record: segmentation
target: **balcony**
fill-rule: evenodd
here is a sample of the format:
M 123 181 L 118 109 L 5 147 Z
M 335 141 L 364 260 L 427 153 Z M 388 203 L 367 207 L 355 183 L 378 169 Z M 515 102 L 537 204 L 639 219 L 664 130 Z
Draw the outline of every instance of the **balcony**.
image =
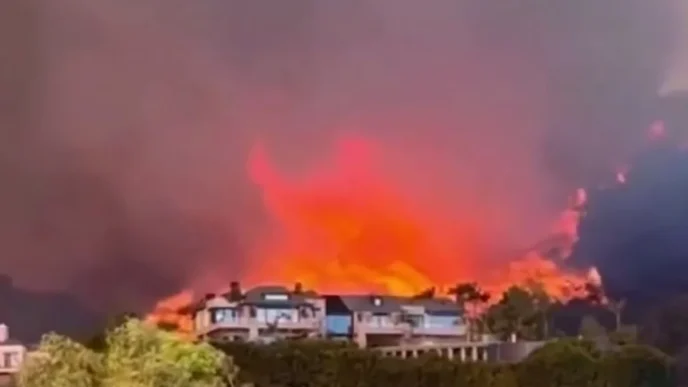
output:
M 238 318 L 224 319 L 211 324 L 201 332 L 197 333 L 205 333 L 216 330 L 248 330 L 257 329 L 261 330 L 270 328 L 270 324 L 265 321 L 261 321 L 255 318 L 247 318 Z M 321 323 L 319 319 L 315 318 L 307 318 L 309 319 L 289 320 L 281 320 L 277 322 L 276 329 L 279 330 L 302 330 L 315 331 L 320 329 Z
M 376 320 L 371 320 L 369 321 L 360 321 L 355 323 L 354 328 L 355 330 L 364 332 L 366 334 L 395 335 L 403 335 L 411 332 L 411 327 L 408 323 Z
M 461 325 L 427 325 L 415 327 L 413 328 L 412 333 L 413 335 L 436 336 L 463 336 L 467 334 L 467 326 L 463 324 Z

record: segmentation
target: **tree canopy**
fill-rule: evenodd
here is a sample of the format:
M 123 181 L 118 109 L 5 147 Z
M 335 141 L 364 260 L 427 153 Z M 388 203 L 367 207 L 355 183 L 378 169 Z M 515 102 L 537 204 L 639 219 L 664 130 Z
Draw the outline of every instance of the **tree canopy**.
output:
M 19 375 L 19 386 L 26 387 L 125 387 L 214 387 L 233 385 L 235 377 L 238 371 L 229 357 L 206 343 L 196 343 L 185 340 L 173 333 L 164 331 L 135 319 L 129 319 L 121 325 L 108 331 L 105 337 L 105 345 L 101 351 L 92 350 L 68 338 L 54 334 L 45 335 L 37 351 L 27 359 Z

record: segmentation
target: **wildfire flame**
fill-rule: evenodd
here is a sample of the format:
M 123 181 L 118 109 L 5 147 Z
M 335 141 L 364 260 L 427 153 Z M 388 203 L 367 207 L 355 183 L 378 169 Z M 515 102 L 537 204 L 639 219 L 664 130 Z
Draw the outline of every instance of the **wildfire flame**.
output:
M 564 271 L 560 261 L 568 256 L 577 239 L 576 230 L 586 198 L 585 189 L 576 191 L 569 206 L 556 221 L 549 237 L 537 245 L 505 257 L 491 257 L 484 250 L 485 233 L 479 218 L 443 219 L 443 214 L 429 214 L 402 194 L 392 182 L 375 172 L 372 147 L 358 138 L 340 142 L 333 168 L 310 174 L 298 181 L 285 179 L 273 168 L 262 146 L 255 146 L 248 162 L 250 179 L 261 188 L 265 205 L 279 227 L 270 239 L 265 240 L 259 257 L 241 280 L 244 284 L 272 283 L 291 284 L 297 282 L 323 293 L 349 293 L 372 292 L 412 295 L 434 286 L 445 294 L 450 287 L 463 282 L 477 282 L 484 290 L 496 295 L 515 285 L 526 285 L 536 281 L 553 297 L 564 300 L 581 293 L 589 279 L 587 274 Z M 179 324 L 182 330 L 190 329 L 190 321 L 174 311 L 193 302 L 193 292 L 186 291 L 159 303 L 149 318 L 153 322 L 167 321 Z

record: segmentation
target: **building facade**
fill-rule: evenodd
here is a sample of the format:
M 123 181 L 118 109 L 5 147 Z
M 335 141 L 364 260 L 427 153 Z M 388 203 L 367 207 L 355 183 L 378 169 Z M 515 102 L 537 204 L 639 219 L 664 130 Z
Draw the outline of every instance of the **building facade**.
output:
M 313 292 L 305 292 L 297 285 L 291 290 L 281 286 L 260 286 L 242 293 L 235 282 L 234 291 L 218 295 L 209 295 L 195 307 L 194 326 L 196 337 L 218 342 L 239 340 L 243 341 L 266 342 L 282 338 L 324 338 L 352 342 L 363 348 L 370 348 L 378 351 L 384 355 L 408 358 L 421 356 L 428 353 L 462 361 L 505 362 L 518 362 L 545 343 L 517 341 L 502 342 L 488 335 L 484 335 L 478 340 L 470 340 L 462 308 L 450 299 L 436 298 L 414 298 L 383 295 L 318 295 Z
M 10 375 L 18 372 L 27 354 L 27 347 L 20 342 L 11 338 L 10 339 L 8 326 L 4 324 L 0 324 L 0 375 Z
M 236 340 L 249 341 L 267 341 L 279 338 L 300 337 L 316 337 L 324 334 L 322 325 L 325 311 L 323 299 L 312 292 L 304 292 L 298 289 L 291 290 L 281 286 L 261 286 L 249 290 L 244 294 L 238 295 L 229 293 L 217 295 L 209 295 L 199 304 L 194 313 L 194 330 L 198 338 L 207 338 L 214 341 L 232 341 Z
M 377 295 L 333 295 L 325 297 L 326 320 L 325 324 L 327 337 L 352 340 L 360 347 L 384 347 L 401 345 L 446 343 L 451 342 L 465 342 L 467 338 L 467 328 L 461 308 L 450 300 L 434 298 L 411 298 Z
M 298 285 L 292 290 L 282 286 L 262 286 L 251 289 L 244 293 L 238 290 L 235 282 L 234 290 L 224 294 L 206 296 L 194 310 L 194 330 L 197 337 L 218 341 L 268 341 L 280 338 L 318 337 L 355 342 L 360 347 L 387 347 L 401 345 L 424 345 L 462 343 L 467 341 L 467 328 L 461 308 L 451 300 L 434 298 L 410 298 L 382 295 L 329 295 L 321 296 L 313 292 L 303 292 Z

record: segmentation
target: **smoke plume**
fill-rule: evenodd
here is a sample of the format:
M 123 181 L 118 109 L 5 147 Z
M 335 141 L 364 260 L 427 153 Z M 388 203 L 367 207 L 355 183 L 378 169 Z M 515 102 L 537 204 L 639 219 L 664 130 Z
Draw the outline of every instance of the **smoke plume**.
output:
M 381 144 L 386 172 L 403 180 L 410 194 L 460 218 L 469 209 L 480 217 L 495 249 L 516 248 L 532 243 L 542 234 L 573 188 L 592 181 L 612 168 L 614 160 L 637 145 L 666 66 L 671 9 L 663 1 L 613 0 L 602 2 L 498 2 L 439 0 L 428 3 L 409 0 L 299 1 L 64 0 L 60 2 L 7 0 L 0 13 L 4 54 L 0 70 L 2 104 L 0 154 L 0 238 L 2 269 L 22 288 L 70 291 L 103 308 L 142 309 L 161 296 L 185 287 L 212 288 L 239 277 L 266 226 L 259 196 L 247 178 L 245 164 L 251 144 L 260 139 L 284 168 L 295 171 L 321 161 L 339 134 L 355 133 Z
M 656 135 L 629 159 L 630 170 L 623 184 L 614 188 L 594 191 L 590 195 L 588 215 L 580 225 L 580 240 L 572 257 L 574 261 L 597 266 L 604 280 L 606 290 L 613 298 L 630 300 L 630 317 L 637 318 L 646 313 L 648 307 L 656 306 L 666 299 L 688 292 L 687 278 L 688 266 L 685 262 L 688 251 L 685 232 L 688 228 L 688 209 L 685 204 L 685 198 L 688 193 L 688 155 L 685 150 L 686 138 L 688 131 L 688 99 L 687 68 L 688 50 L 685 43 L 685 36 L 688 31 L 686 2 L 674 1 L 672 5 L 676 15 L 667 63 L 654 104 L 654 118 L 662 121 L 664 131 Z

